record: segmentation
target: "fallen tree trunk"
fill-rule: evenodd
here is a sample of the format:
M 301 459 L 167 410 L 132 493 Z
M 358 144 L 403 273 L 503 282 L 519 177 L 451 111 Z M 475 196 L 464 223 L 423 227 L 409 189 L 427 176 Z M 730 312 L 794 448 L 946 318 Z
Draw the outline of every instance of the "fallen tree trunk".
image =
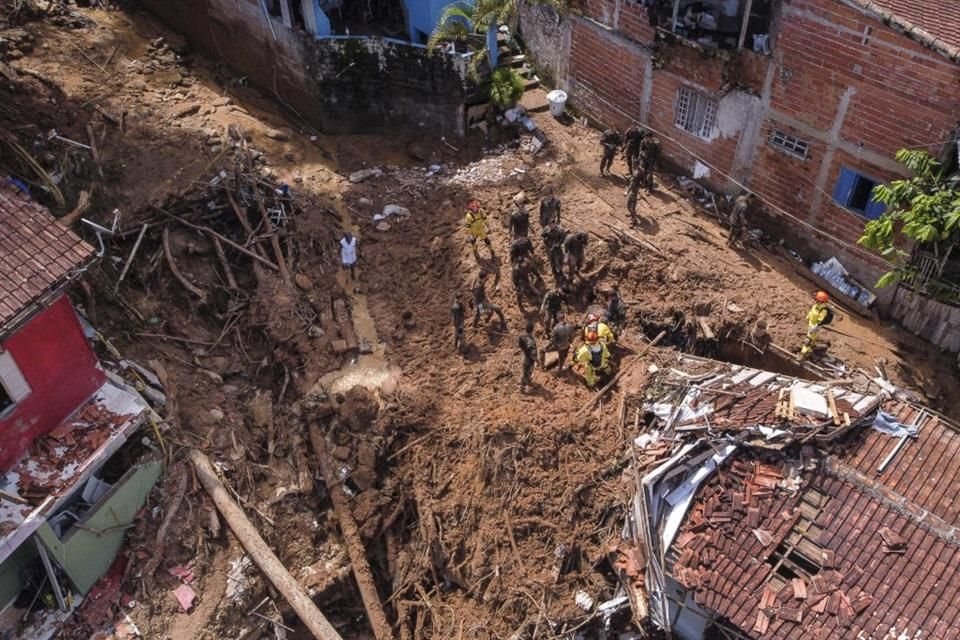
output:
M 344 536 L 353 571 L 372 630 L 377 640 L 393 640 L 393 632 L 387 620 L 366 556 L 364 546 L 355 521 L 342 491 L 333 465 L 329 457 L 324 436 L 315 424 L 310 424 L 309 429 L 310 440 L 317 458 L 321 473 L 329 493 Z
M 577 412 L 577 416 L 581 415 L 594 406 L 619 380 L 629 369 L 634 364 L 640 361 L 643 356 L 655 345 L 666 336 L 667 331 L 661 331 L 651 342 L 646 345 L 631 359 L 630 363 L 624 365 L 618 373 L 602 388 L 598 391 L 596 395 L 592 398 Z
M 253 560 L 274 586 L 284 597 L 316 640 L 342 640 L 342 638 L 264 541 L 243 511 L 231 497 L 217 476 L 207 456 L 198 450 L 191 450 L 190 457 L 200 482 L 210 495 L 229 526 Z

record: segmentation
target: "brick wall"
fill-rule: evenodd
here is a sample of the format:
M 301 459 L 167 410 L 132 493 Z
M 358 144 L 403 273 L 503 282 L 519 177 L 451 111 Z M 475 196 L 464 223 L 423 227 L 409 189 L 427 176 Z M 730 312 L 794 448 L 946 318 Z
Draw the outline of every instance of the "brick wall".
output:
M 648 58 L 644 50 L 619 36 L 615 33 L 584 19 L 575 18 L 572 22 L 572 33 L 570 51 L 570 77 L 569 86 L 577 107 L 606 126 L 614 126 L 624 129 L 640 118 L 643 95 L 644 73 Z
M 826 143 L 815 140 L 811 141 L 809 153 L 805 159 L 801 159 L 780 150 L 768 142 L 776 129 L 804 139 L 803 133 L 791 127 L 768 119 L 764 123 L 753 159 L 754 165 L 750 186 L 775 205 L 791 213 L 796 212 L 800 218 L 806 218 L 816 195 L 815 186 L 820 165 L 824 158 L 827 147 Z
M 646 45 L 653 45 L 655 38 L 655 29 L 651 26 L 647 8 L 643 6 L 638 2 L 629 0 L 622 0 L 617 23 L 617 30 L 627 38 Z

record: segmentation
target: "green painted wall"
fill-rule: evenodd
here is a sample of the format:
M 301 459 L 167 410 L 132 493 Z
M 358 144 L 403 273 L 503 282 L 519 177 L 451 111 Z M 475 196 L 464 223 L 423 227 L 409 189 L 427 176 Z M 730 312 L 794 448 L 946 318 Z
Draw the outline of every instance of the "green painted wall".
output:
M 148 461 L 129 469 L 104 498 L 99 506 L 86 514 L 79 524 L 84 528 L 75 525 L 61 541 L 48 524 L 44 523 L 36 534 L 49 552 L 53 560 L 63 568 L 77 593 L 84 596 L 98 579 L 106 573 L 123 543 L 126 531 L 162 472 L 161 461 Z

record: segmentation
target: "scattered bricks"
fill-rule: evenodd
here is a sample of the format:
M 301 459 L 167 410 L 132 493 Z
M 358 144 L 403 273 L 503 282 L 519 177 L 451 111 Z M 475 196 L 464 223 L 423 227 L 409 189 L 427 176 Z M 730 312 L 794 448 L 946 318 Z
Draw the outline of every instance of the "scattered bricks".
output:
M 174 118 L 184 118 L 198 113 L 201 108 L 201 104 L 195 103 L 183 107 L 174 112 Z
M 806 582 L 801 578 L 795 578 L 791 581 L 793 589 L 793 597 L 799 600 L 805 600 L 807 597 Z
M 777 594 L 768 583 L 764 588 L 760 602 L 760 607 L 764 609 L 772 608 L 776 601 L 776 596 Z
M 907 544 L 908 541 L 888 527 L 884 527 L 878 532 L 883 541 L 884 549 L 887 553 L 905 553 Z
M 751 507 L 747 511 L 747 523 L 750 528 L 755 529 L 759 527 L 760 521 L 760 509 Z
M 835 552 L 832 550 L 824 550 L 821 554 L 821 567 L 826 568 L 832 569 L 836 566 L 835 563 Z
M 836 590 L 837 586 L 833 584 L 829 576 L 824 572 L 813 577 L 811 582 L 815 592 L 819 594 L 828 594 Z
M 800 608 L 785 607 L 781 607 L 778 612 L 778 617 L 783 620 L 796 623 L 800 623 L 802 620 L 802 612 Z
M 732 507 L 734 511 L 741 511 L 743 508 L 743 496 L 739 492 L 732 494 Z
M 856 615 L 862 614 L 873 602 L 873 598 L 868 595 L 863 595 L 851 601 L 850 605 Z
M 770 532 L 763 529 L 753 529 L 752 532 L 762 546 L 766 547 L 770 545 L 774 540 L 773 536 Z
M 848 628 L 852 625 L 855 616 L 855 612 L 848 600 L 844 596 L 840 599 L 838 617 L 838 623 L 842 626 Z
M 762 610 L 757 612 L 757 617 L 752 632 L 759 636 L 764 635 L 768 629 L 771 621 L 769 616 Z
M 860 566 L 855 564 L 844 576 L 841 582 L 842 585 L 849 587 L 858 584 L 864 575 L 864 571 Z
M 334 353 L 339 355 L 348 351 L 349 349 L 345 340 L 337 339 L 330 342 L 331 346 Z
M 841 599 L 841 593 L 838 591 L 834 591 L 826 601 L 826 613 L 833 615 L 838 615 L 840 609 Z
M 682 549 L 688 545 L 696 536 L 694 533 L 687 531 L 680 534 L 677 540 L 676 545 L 677 549 Z
M 819 597 L 820 599 L 810 606 L 810 611 L 815 614 L 821 614 L 825 613 L 827 608 L 829 597 L 821 594 Z
M 780 604 L 785 603 L 794 597 L 794 590 L 791 582 L 789 582 L 779 590 L 776 595 L 776 601 Z

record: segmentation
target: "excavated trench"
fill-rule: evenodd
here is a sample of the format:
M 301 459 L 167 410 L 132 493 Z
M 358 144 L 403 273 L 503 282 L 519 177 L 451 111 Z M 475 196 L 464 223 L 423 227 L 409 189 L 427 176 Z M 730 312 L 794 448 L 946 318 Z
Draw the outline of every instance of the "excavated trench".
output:
M 671 347 L 688 354 L 791 376 L 810 379 L 820 377 L 797 361 L 785 356 L 771 348 L 769 338 L 763 325 L 725 322 L 712 327 L 706 316 L 690 316 L 679 310 L 673 310 L 669 315 L 652 318 L 639 318 L 642 333 L 651 341 L 664 330 L 666 335 L 658 345 L 664 347 Z

